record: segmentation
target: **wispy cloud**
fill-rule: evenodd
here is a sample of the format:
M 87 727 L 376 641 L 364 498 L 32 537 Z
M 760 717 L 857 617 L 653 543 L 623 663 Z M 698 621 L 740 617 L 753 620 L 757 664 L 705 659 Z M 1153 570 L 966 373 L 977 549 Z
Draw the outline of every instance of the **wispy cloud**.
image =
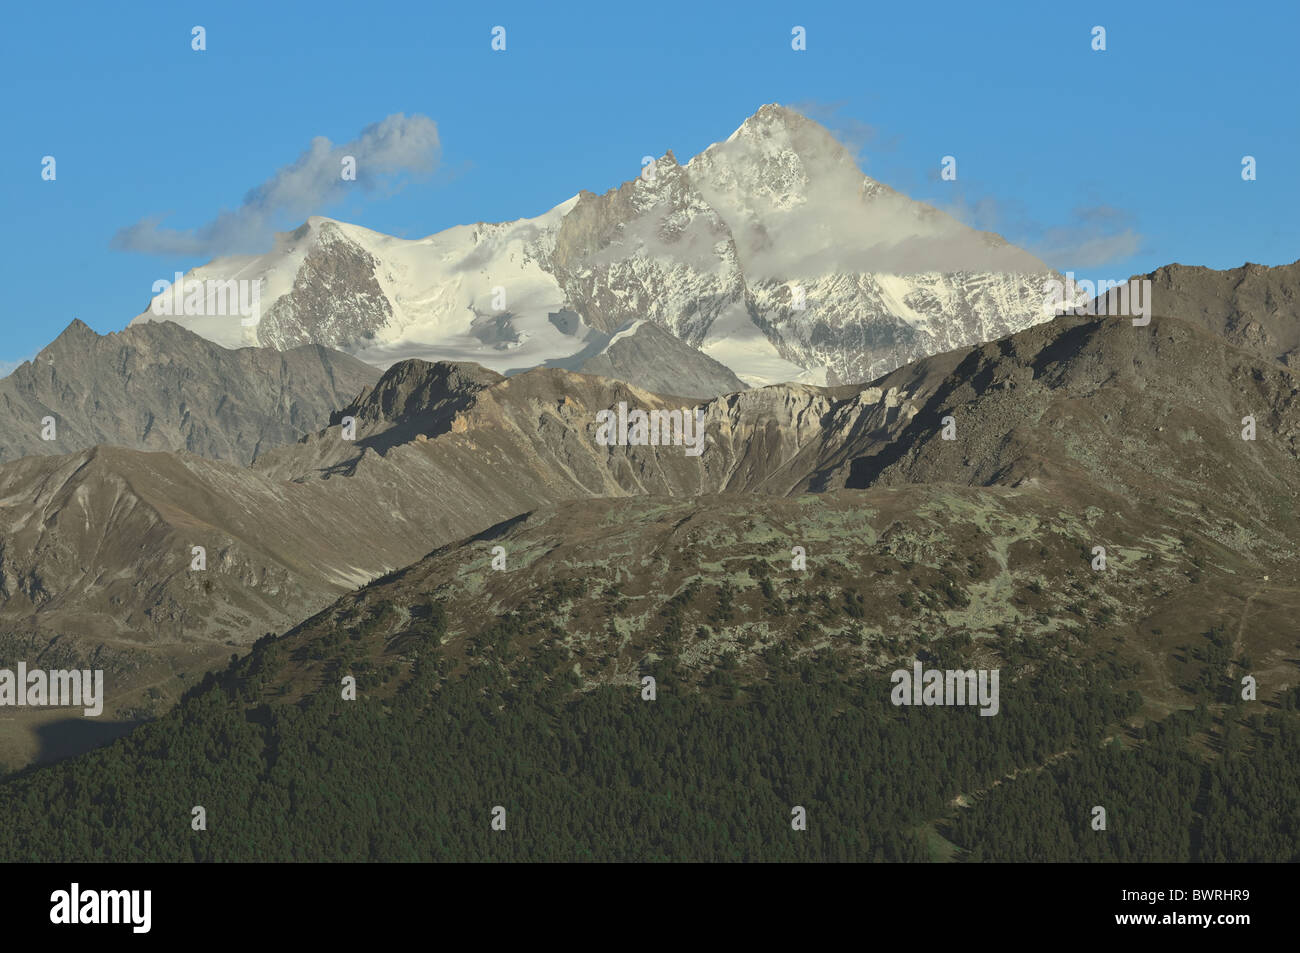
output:
M 872 153 L 891 152 L 898 148 L 899 136 L 884 136 L 879 128 L 854 117 L 844 115 L 845 102 L 826 102 L 815 100 L 806 100 L 789 104 L 790 108 L 826 127 L 850 152 L 860 168 L 870 163 Z
M 221 211 L 214 219 L 196 228 L 183 230 L 165 228 L 160 224 L 165 216 L 148 217 L 118 231 L 110 245 L 117 250 L 157 254 L 216 255 L 263 250 L 285 220 L 299 220 L 346 196 L 349 190 L 358 186 L 368 191 L 401 188 L 407 177 L 431 174 L 438 164 L 440 145 L 436 123 L 426 116 L 395 114 L 363 129 L 356 139 L 337 146 L 324 137 L 315 137 L 298 159 L 249 191 L 238 209 Z M 352 156 L 356 161 L 355 182 L 342 179 L 343 157 Z
M 1036 218 L 1022 200 L 990 196 L 970 197 L 957 183 L 943 183 L 943 191 L 951 197 L 935 206 L 970 227 L 996 233 L 1055 268 L 1092 268 L 1131 257 L 1139 252 L 1143 241 L 1131 213 L 1102 202 L 1074 207 L 1066 221 L 1051 223 Z M 873 155 L 877 156 L 899 150 L 899 136 L 886 136 L 879 128 L 842 113 L 847 103 L 806 100 L 789 106 L 826 127 L 852 153 L 859 167 L 866 169 Z M 932 185 L 941 182 L 938 163 L 925 171 L 925 180 Z M 894 187 L 905 187 L 904 183 L 894 182 Z
M 1078 206 L 1072 209 L 1067 222 L 1055 224 L 1043 223 L 1031 214 L 1024 202 L 984 196 L 971 200 L 959 191 L 955 198 L 941 206 L 944 211 L 971 227 L 1000 234 L 1010 242 L 1033 253 L 1048 265 L 1057 269 L 1097 267 L 1137 255 L 1144 239 L 1136 230 L 1135 217 L 1129 212 L 1104 203 Z
M 1063 267 L 1095 267 L 1132 257 L 1139 252 L 1143 237 L 1128 227 L 1115 231 L 1108 231 L 1097 226 L 1082 223 L 1073 227 L 1048 229 L 1040 245 L 1032 249 L 1046 262 Z

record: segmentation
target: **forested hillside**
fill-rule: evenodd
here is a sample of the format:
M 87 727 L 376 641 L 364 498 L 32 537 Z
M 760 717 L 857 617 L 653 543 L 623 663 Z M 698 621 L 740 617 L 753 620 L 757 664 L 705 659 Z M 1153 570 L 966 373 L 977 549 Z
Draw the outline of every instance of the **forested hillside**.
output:
M 924 504 L 925 490 L 886 490 L 743 508 L 735 499 L 571 504 L 511 522 L 376 582 L 205 680 L 171 712 L 103 750 L 10 778 L 0 789 L 0 855 L 7 859 L 266 860 L 1296 860 L 1300 811 L 1300 717 L 1294 688 L 1244 703 L 1233 686 L 1247 647 L 1266 656 L 1269 644 L 1235 645 L 1220 626 L 1180 647 L 1168 667 L 1151 665 L 1126 641 L 1136 623 L 1108 607 L 1102 574 L 1065 568 L 1084 559 L 1065 534 L 1040 529 L 1033 546 L 1002 546 L 1001 531 L 1027 532 L 1035 504 L 1031 491 L 962 510 L 963 491 Z M 945 668 L 1001 668 L 1001 700 L 995 718 L 972 707 L 895 707 L 888 672 L 913 660 Z M 1069 599 L 1083 615 L 1074 624 L 1033 634 L 979 611 L 989 591 L 1004 591 L 1025 622 Z M 1195 565 L 1170 556 L 1143 581 L 1158 614 L 1190 599 Z M 805 576 L 790 571 L 787 539 L 805 540 L 812 551 Z M 967 563 L 948 562 L 972 523 L 986 527 Z M 1033 564 L 1033 570 L 974 557 L 990 546 Z M 488 569 L 493 544 L 511 553 L 512 571 Z M 1038 571 L 1075 582 L 1043 587 Z M 1097 806 L 1106 809 L 1106 830 L 1092 827 Z M 345 678 L 357 678 L 356 700 L 345 699 Z M 206 830 L 193 829 L 194 808 L 202 807 Z M 900 612 L 924 624 L 898 626 Z

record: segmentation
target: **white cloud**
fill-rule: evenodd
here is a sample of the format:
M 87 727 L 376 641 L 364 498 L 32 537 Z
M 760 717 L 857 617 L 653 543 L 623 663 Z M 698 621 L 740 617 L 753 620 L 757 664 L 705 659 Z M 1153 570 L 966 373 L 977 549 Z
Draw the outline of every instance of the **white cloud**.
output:
M 948 214 L 975 228 L 998 233 L 1013 243 L 1033 253 L 1050 266 L 1057 269 L 1097 267 L 1139 254 L 1144 237 L 1134 229 L 1132 213 L 1106 204 L 1080 206 L 1072 209 L 1068 221 L 1058 225 L 1048 225 L 1036 220 L 1021 200 L 1004 200 L 986 196 L 970 201 L 959 191 L 955 198 L 941 206 Z
M 179 230 L 160 227 L 163 216 L 149 217 L 118 231 L 110 245 L 118 250 L 148 253 L 210 256 L 264 250 L 284 218 L 300 220 L 344 196 L 351 187 L 359 186 L 367 191 L 382 187 L 399 188 L 404 175 L 424 176 L 435 171 L 441 147 L 435 122 L 424 116 L 395 114 L 365 128 L 354 141 L 335 146 L 325 137 L 316 137 L 295 162 L 278 170 L 270 179 L 250 190 L 237 210 L 223 210 L 212 221 L 193 229 Z M 345 181 L 341 175 L 344 156 L 356 158 L 356 182 Z

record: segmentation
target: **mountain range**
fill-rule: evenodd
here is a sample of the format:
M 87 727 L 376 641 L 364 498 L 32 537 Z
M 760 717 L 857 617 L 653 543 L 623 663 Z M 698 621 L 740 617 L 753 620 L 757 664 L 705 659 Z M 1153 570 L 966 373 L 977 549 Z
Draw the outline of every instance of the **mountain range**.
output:
M 1003 336 L 1046 319 L 1043 281 L 1054 274 L 1042 261 L 991 233 L 973 230 L 932 206 L 917 202 L 862 174 L 850 152 L 824 128 L 786 106 L 764 105 L 729 137 L 681 164 L 670 150 L 623 185 L 600 194 L 584 191 L 535 218 L 457 226 L 414 241 L 315 216 L 260 255 L 220 258 L 186 274 L 184 281 L 205 283 L 204 313 L 169 317 L 227 348 L 253 344 L 285 349 L 311 343 L 341 349 L 383 369 L 402 359 L 473 361 L 507 375 L 542 365 L 576 370 L 636 322 L 648 322 L 707 355 L 751 385 L 792 381 L 825 384 L 865 382 L 920 357 Z M 210 282 L 256 281 L 261 300 L 257 320 L 219 312 Z M 666 383 L 668 392 L 689 393 L 669 378 L 675 363 L 663 357 L 657 378 L 632 384 Z M 173 293 L 164 290 L 132 324 L 154 321 Z
M 1203 317 L 1242 285 L 1238 272 L 1195 273 L 1199 308 L 1190 322 L 1162 311 L 1143 329 L 1117 318 L 1066 315 L 998 340 L 918 360 L 867 385 L 775 384 L 702 400 L 655 394 L 618 380 L 542 367 L 507 377 L 477 364 L 403 360 L 368 384 L 370 369 L 314 344 L 286 355 L 267 349 L 229 352 L 172 324 L 144 325 L 104 339 L 76 326 L 61 338 L 58 360 L 76 364 L 74 341 L 88 353 L 157 337 L 250 366 L 301 354 L 362 386 L 326 412 L 320 394 L 327 376 L 294 375 L 275 400 L 300 404 L 299 383 L 312 393 L 316 428 L 274 448 L 221 429 L 242 416 L 210 413 L 203 431 L 237 458 L 222 460 L 186 449 L 171 385 L 179 367 L 200 365 L 175 353 L 166 363 L 99 362 L 98 393 L 149 394 L 117 445 L 34 455 L 0 466 L 0 649 L 40 646 L 121 667 L 110 701 L 123 710 L 138 681 L 179 647 L 247 646 L 265 633 L 284 630 L 376 577 L 402 569 L 430 552 L 550 506 L 633 497 L 696 499 L 718 495 L 761 509 L 770 500 L 906 486 L 961 487 L 1034 501 L 1035 516 L 997 516 L 1003 542 L 973 536 L 945 544 L 973 560 L 1004 567 L 981 592 L 978 626 L 1029 625 L 1029 617 L 1001 601 L 1026 574 L 1045 575 L 1032 553 L 1043 547 L 1064 568 L 1059 548 L 1110 546 L 1115 586 L 1132 588 L 1103 600 L 1132 624 L 1197 604 L 1216 617 L 1235 599 L 1222 588 L 1186 589 L 1187 571 L 1251 580 L 1243 596 L 1286 599 L 1295 557 L 1297 381 L 1276 347 L 1245 347 L 1228 324 Z M 622 403 L 648 410 L 700 407 L 707 444 L 698 459 L 673 446 L 602 446 L 595 438 L 598 413 Z M 1274 301 L 1292 287 L 1295 265 L 1260 273 L 1255 293 Z M 1068 591 L 1040 599 L 1052 619 L 1072 601 Z M 1244 442 L 1238 433 L 1247 414 L 1256 418 L 1257 437 Z M 1164 564 L 1172 582 L 1136 571 Z M 192 569 L 194 546 L 204 547 L 206 568 Z M 918 556 L 938 549 L 919 540 L 907 544 Z M 481 545 L 459 558 L 475 564 L 485 556 Z M 175 437 L 167 451 L 152 450 L 165 433 Z M 1281 328 L 1286 313 L 1264 318 Z
M 915 361 L 866 385 L 773 384 L 699 402 L 708 440 L 699 458 L 675 446 L 606 446 L 595 440 L 596 412 L 621 402 L 656 410 L 683 403 L 615 380 L 546 367 L 506 376 L 473 363 L 401 361 L 331 414 L 326 426 L 240 466 L 189 455 L 103 447 L 0 465 L 4 519 L 4 655 L 55 661 L 92 659 L 111 674 L 108 711 L 139 728 L 110 747 L 16 776 L 0 788 L 7 815 L 19 818 L 0 845 L 6 856 L 139 859 L 595 857 L 1175 860 L 1294 859 L 1296 661 L 1290 622 L 1299 606 L 1300 378 L 1263 337 L 1233 333 L 1248 322 L 1285 327 L 1285 310 L 1215 323 L 1243 284 L 1240 272 L 1194 273 L 1196 292 L 1169 295 L 1191 318 L 1156 311 L 1143 328 L 1123 318 L 1068 314 L 996 340 Z M 885 674 L 917 665 L 1001 671 L 1000 713 L 891 707 Z M 738 836 L 715 818 L 740 816 L 748 829 L 806 800 L 819 812 L 816 836 Z M 192 801 L 194 777 L 209 778 L 203 801 L 225 823 L 200 840 L 165 819 Z M 523 838 L 480 837 L 476 810 L 505 802 Z M 54 839 L 42 810 L 59 816 L 99 787 L 86 824 Z M 1291 281 L 1293 266 L 1251 272 L 1251 295 L 1277 301 Z M 1099 837 L 1086 818 L 1100 800 L 1114 831 Z M 195 541 L 209 552 L 202 572 L 189 564 Z M 33 754 L 5 736 L 9 759 Z M 413 834 L 385 837 L 388 817 Z M 1259 696 L 1242 699 L 1247 674 Z

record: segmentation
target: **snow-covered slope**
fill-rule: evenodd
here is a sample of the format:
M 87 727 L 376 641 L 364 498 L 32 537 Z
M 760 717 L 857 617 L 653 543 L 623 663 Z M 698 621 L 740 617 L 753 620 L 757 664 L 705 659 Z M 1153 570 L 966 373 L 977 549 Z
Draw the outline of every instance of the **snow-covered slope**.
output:
M 382 368 L 402 359 L 473 361 L 507 374 L 542 365 L 579 369 L 602 353 L 618 330 L 635 321 L 651 321 L 756 385 L 789 380 L 821 384 L 870 380 L 916 358 L 1010 333 L 1043 320 L 1045 264 L 993 234 L 978 232 L 863 175 L 846 149 L 818 124 L 785 107 L 765 105 L 729 137 L 682 165 L 670 151 L 645 175 L 599 195 L 585 191 L 538 217 L 505 223 L 459 226 L 413 241 L 314 216 L 262 256 L 220 259 L 191 272 L 186 279 L 242 279 L 262 282 L 259 321 L 235 315 L 172 315 L 168 317 L 225 346 L 256 344 L 285 348 L 312 341 L 341 349 Z M 148 309 L 135 322 L 156 318 Z

